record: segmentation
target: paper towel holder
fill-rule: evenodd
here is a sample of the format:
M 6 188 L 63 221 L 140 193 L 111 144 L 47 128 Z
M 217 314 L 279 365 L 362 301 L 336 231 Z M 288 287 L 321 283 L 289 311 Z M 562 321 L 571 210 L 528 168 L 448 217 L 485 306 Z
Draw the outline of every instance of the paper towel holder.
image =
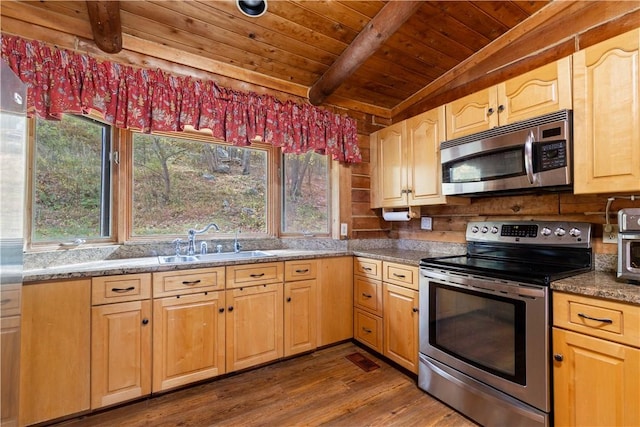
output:
M 385 213 L 400 212 L 406 212 L 408 216 L 409 219 L 418 218 L 419 218 L 421 214 L 420 207 L 418 206 L 412 206 L 407 208 L 407 212 L 403 210 L 397 211 L 392 210 L 394 209 L 382 208 L 382 215 L 384 218 L 385 214 Z

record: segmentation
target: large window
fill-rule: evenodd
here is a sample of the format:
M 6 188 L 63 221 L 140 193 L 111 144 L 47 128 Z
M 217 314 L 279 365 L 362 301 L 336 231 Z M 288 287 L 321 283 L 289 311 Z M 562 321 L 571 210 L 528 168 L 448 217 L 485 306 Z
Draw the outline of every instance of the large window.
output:
M 35 129 L 34 169 L 32 199 L 31 243 L 56 242 L 72 242 L 77 239 L 88 240 L 105 240 L 111 236 L 111 202 L 112 198 L 110 173 L 111 133 L 110 126 L 87 118 L 69 115 L 64 115 L 61 121 L 36 120 Z
M 203 227 L 212 222 L 219 226 L 222 233 L 233 233 L 238 229 L 244 234 L 263 235 L 268 232 L 268 150 L 258 148 L 243 148 L 176 137 L 133 133 L 133 185 L 132 230 L 133 236 L 185 235 L 188 229 Z
M 329 233 L 329 214 L 330 210 L 329 199 L 329 163 L 327 157 L 313 152 L 309 152 L 301 155 L 285 154 L 283 162 L 283 199 L 282 229 L 285 234 L 295 234 L 316 235 Z

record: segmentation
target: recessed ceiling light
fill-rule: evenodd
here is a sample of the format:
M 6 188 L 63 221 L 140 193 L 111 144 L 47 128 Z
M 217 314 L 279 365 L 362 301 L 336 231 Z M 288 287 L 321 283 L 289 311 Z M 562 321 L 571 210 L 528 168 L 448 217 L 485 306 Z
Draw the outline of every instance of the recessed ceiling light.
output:
M 267 0 L 237 0 L 236 3 L 239 10 L 245 15 L 251 17 L 257 17 L 261 16 L 266 12 L 267 8 Z

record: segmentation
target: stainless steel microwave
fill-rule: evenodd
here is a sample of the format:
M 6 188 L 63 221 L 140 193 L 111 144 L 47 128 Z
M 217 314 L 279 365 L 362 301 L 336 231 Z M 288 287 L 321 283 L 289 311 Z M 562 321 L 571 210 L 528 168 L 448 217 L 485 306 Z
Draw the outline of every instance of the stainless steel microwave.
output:
M 477 133 L 441 143 L 442 189 L 444 195 L 477 195 L 485 193 L 506 192 L 527 192 L 531 190 L 557 190 L 570 189 L 572 182 L 572 115 L 570 109 L 557 112 Z

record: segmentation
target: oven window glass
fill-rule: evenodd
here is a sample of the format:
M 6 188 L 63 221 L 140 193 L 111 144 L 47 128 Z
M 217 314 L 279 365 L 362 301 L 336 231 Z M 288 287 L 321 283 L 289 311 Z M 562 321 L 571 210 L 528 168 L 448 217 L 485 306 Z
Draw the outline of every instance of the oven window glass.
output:
M 467 158 L 462 160 L 449 162 L 444 165 L 445 175 L 445 182 L 450 183 L 476 182 L 525 175 L 523 147 L 520 146 L 516 148 L 497 152 L 493 152 Z
M 629 241 L 629 261 L 628 266 L 633 269 L 640 269 L 640 241 Z
M 429 343 L 444 352 L 478 368 L 513 382 L 525 385 L 526 372 L 525 353 L 525 303 L 521 301 L 452 287 L 437 283 L 431 281 L 429 289 Z

